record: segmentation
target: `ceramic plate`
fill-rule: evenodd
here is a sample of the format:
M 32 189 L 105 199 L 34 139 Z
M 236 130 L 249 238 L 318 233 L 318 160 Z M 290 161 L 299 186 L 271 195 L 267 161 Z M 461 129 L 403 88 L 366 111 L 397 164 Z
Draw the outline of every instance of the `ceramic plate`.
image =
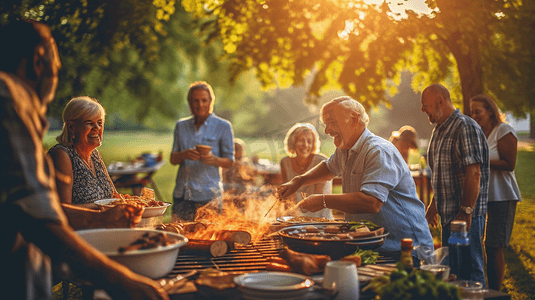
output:
M 286 292 L 307 289 L 314 285 L 314 282 L 308 277 L 300 274 L 277 272 L 259 272 L 257 273 L 250 273 L 241 275 L 234 278 L 234 282 L 240 287 L 253 290 L 272 292 Z

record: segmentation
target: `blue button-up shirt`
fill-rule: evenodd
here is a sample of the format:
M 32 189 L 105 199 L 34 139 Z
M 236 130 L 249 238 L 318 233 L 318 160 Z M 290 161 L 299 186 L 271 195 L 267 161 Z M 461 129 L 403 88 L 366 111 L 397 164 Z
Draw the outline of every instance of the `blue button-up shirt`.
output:
M 335 175 L 342 177 L 342 183 L 343 193 L 362 192 L 384 202 L 379 212 L 375 214 L 370 213 L 362 214 L 344 214 L 347 221 L 369 220 L 378 225 L 383 227 L 390 232 L 384 243 L 379 249 L 390 251 L 401 251 L 400 243 L 402 238 L 412 238 L 414 246 L 424 245 L 433 250 L 433 240 L 425 216 L 425 206 L 417 197 L 415 183 L 410 173 L 408 166 L 399 152 L 393 144 L 366 129 L 350 150 L 337 149 L 326 163 L 329 171 Z
M 192 116 L 179 120 L 176 124 L 174 135 L 173 152 L 182 151 L 192 148 L 199 144 L 211 146 L 213 155 L 220 157 L 226 157 L 234 161 L 234 145 L 233 140 L 234 136 L 232 126 L 230 122 L 217 116 L 213 112 L 205 121 L 203 125 L 197 130 L 194 117 Z M 204 202 L 222 198 L 223 188 L 221 180 L 221 168 L 217 166 L 211 166 L 203 164 L 200 160 L 195 161 L 186 159 L 180 164 L 176 180 L 176 185 L 173 196 L 177 198 L 199 202 Z

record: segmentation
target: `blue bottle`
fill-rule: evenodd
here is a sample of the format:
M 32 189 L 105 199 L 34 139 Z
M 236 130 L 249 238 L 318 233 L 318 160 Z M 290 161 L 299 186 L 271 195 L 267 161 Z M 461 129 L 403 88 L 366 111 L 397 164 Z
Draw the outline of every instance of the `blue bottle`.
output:
M 448 240 L 448 244 L 454 246 L 469 246 L 470 242 L 467 231 L 466 230 L 466 222 L 464 221 L 460 221 L 456 220 L 451 222 L 451 232 L 450 236 Z

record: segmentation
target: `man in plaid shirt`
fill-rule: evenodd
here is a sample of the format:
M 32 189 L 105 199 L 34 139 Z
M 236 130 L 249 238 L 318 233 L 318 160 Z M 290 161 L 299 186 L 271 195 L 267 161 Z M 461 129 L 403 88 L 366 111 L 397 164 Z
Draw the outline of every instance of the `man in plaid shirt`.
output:
M 462 114 L 459 109 L 455 109 L 451 101 L 449 92 L 445 87 L 439 84 L 434 84 L 424 89 L 421 96 L 421 111 L 427 113 L 430 123 L 437 125 L 433 131 L 428 150 L 428 162 L 432 172 L 432 186 L 434 195 L 426 213 L 426 218 L 431 226 L 438 226 L 437 212 L 441 216 L 442 234 L 442 244 L 447 247 L 451 231 L 451 224 L 453 220 L 465 221 L 470 240 L 469 247 L 449 247 L 449 261 L 451 272 L 457 275 L 459 279 L 479 281 L 485 286 L 482 239 L 484 232 L 488 198 L 489 160 L 489 151 L 485 136 L 479 125 L 471 118 Z

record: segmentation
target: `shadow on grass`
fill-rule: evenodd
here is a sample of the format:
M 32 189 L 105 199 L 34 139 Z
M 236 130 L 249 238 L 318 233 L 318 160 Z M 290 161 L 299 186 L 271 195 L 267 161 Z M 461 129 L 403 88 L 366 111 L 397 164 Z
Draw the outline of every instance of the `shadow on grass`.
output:
M 535 294 L 535 279 L 531 273 L 534 270 L 527 269 L 523 263 L 526 253 L 531 259 L 531 255 L 520 250 L 520 252 L 516 252 L 513 248 L 509 247 L 504 252 L 507 269 L 506 288 L 514 287 L 514 290 L 509 290 L 508 293 L 512 296 L 512 300 L 517 300 L 532 299 Z
M 526 197 L 517 206 L 514 229 L 510 247 L 504 249 L 504 253 L 506 265 L 506 272 L 504 280 L 504 285 L 508 290 L 508 292 L 513 300 L 535 299 L 535 248 L 533 244 L 535 228 L 533 216 L 535 213 L 535 201 L 530 197 Z

